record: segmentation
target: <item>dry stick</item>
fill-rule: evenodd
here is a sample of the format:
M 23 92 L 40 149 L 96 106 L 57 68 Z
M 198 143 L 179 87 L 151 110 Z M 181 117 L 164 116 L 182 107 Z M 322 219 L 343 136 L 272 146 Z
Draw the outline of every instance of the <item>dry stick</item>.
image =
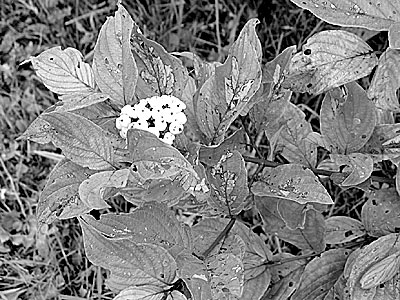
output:
M 215 6 L 216 30 L 217 39 L 218 55 L 218 61 L 221 57 L 222 53 L 222 49 L 220 33 L 219 14 L 219 0 L 215 0 Z
M 229 222 L 217 237 L 214 241 L 209 247 L 209 248 L 202 253 L 200 257 L 203 261 L 212 251 L 219 243 L 229 232 L 232 228 L 236 220 L 236 218 L 232 216 Z
M 262 165 L 269 167 L 277 167 L 281 165 L 285 165 L 284 163 L 280 163 L 266 160 L 258 158 L 255 158 L 247 156 L 243 156 L 243 157 L 246 162 L 250 162 Z M 325 170 L 314 168 L 309 168 L 314 174 L 319 175 L 330 176 L 334 174 L 342 174 L 344 173 L 333 171 Z M 391 178 L 376 176 L 370 176 L 371 180 L 374 181 L 378 182 L 391 184 L 395 184 L 395 180 Z

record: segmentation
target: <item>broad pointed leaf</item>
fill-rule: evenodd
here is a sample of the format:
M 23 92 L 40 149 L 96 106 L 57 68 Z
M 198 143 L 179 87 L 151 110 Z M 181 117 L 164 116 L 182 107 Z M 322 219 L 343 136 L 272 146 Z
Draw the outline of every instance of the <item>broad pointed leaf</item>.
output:
M 362 295 L 367 293 L 373 295 L 377 288 L 373 284 L 363 285 L 367 283 L 367 278 L 363 277 L 366 272 L 383 260 L 387 258 L 391 255 L 400 251 L 400 241 L 397 234 L 392 233 L 381 237 L 363 248 L 358 254 L 351 267 L 349 278 L 347 282 L 352 299 L 362 299 Z M 361 288 L 365 285 L 366 289 Z
M 258 196 L 269 196 L 294 201 L 300 204 L 305 204 L 311 202 L 323 204 L 333 204 L 331 197 L 323 186 L 318 180 L 311 170 L 296 164 L 288 164 L 276 167 L 272 169 L 265 169 L 260 180 L 253 184 L 251 191 Z
M 151 285 L 163 288 L 173 283 L 175 279 L 177 267 L 176 262 L 166 249 L 157 245 L 145 243 L 136 243 L 130 239 L 115 239 L 107 237 L 104 233 L 100 232 L 95 229 L 83 220 L 79 220 L 83 231 L 83 236 L 86 255 L 90 261 L 94 264 L 110 270 L 111 274 L 107 281 L 109 287 L 113 290 L 120 291 L 130 286 L 139 285 Z M 86 216 L 86 220 L 94 217 Z
M 193 167 L 177 149 L 161 141 L 152 133 L 142 130 L 128 130 L 128 149 L 131 155 L 133 163 L 132 170 L 145 180 L 152 179 L 167 179 L 179 182 L 180 186 L 186 191 L 196 186 L 199 180 L 199 177 Z
M 398 2 L 389 0 L 381 0 L 377 2 L 373 1 L 355 0 L 330 0 L 326 1 L 320 0 L 290 0 L 299 6 L 310 11 L 317 16 L 327 22 L 335 25 L 357 27 L 362 27 L 379 31 L 388 30 L 393 23 L 400 21 L 400 5 Z
M 400 218 L 399 214 L 400 204 L 400 198 L 394 187 L 389 189 L 382 189 L 374 192 L 363 206 L 361 216 L 365 228 L 369 235 L 377 237 L 389 234 L 389 233 L 398 232 L 400 225 Z
M 319 257 L 313 259 L 305 268 L 300 284 L 292 298 L 297 300 L 307 300 L 311 299 L 316 300 L 323 300 L 327 293 L 334 285 L 339 278 L 343 271 L 347 258 L 350 253 L 350 251 L 346 249 L 333 249 L 325 252 Z
M 344 243 L 349 242 L 365 235 L 366 233 L 363 223 L 355 219 L 345 216 L 333 216 L 325 220 L 326 228 L 326 244 L 340 244 Z
M 388 38 L 389 40 L 389 48 L 394 49 L 399 49 L 400 47 L 400 41 L 399 43 L 400 35 L 400 21 L 397 22 L 392 24 L 389 28 Z
M 353 81 L 363 77 L 369 74 L 377 63 L 377 59 L 371 47 L 356 35 L 346 31 L 338 30 L 331 30 L 318 33 L 308 39 L 307 43 L 302 48 L 302 52 L 297 53 L 292 59 L 291 63 L 288 69 L 288 73 L 283 86 L 298 92 L 308 92 L 315 95 L 320 94 L 333 88 Z
M 299 267 L 276 283 L 270 289 L 263 298 L 271 300 L 283 300 L 290 299 L 290 296 L 294 293 L 296 289 L 300 284 L 301 276 L 304 270 L 304 267 Z
M 154 202 L 150 202 L 137 209 L 130 213 L 118 214 L 110 213 L 101 215 L 99 222 L 92 218 L 84 216 L 83 219 L 94 228 L 105 235 L 117 239 L 129 239 L 136 243 L 150 243 L 164 248 L 170 252 L 172 256 L 176 257 L 181 251 L 186 250 L 191 251 L 192 247 L 192 240 L 190 228 L 177 220 L 174 214 L 166 205 Z
M 124 142 L 118 138 L 87 119 L 78 115 L 69 112 L 55 113 L 43 114 L 41 117 L 52 126 L 51 137 L 55 146 L 61 148 L 65 156 L 81 166 L 97 170 L 111 169 L 121 164 L 121 162 L 128 161 L 127 153 L 123 150 L 124 146 Z
M 85 108 L 92 105 L 106 101 L 109 97 L 108 95 L 103 93 L 97 92 L 92 92 L 88 93 L 78 93 L 65 95 L 61 97 L 62 101 L 57 102 L 54 111 L 60 112 L 67 111 L 74 111 L 80 109 Z
M 122 106 L 129 103 L 133 100 L 138 73 L 135 61 L 131 52 L 130 45 L 130 38 L 135 25 L 127 10 L 119 3 L 118 9 L 114 17 L 109 17 L 103 25 L 100 31 L 94 51 L 93 66 L 96 82 L 102 92 L 110 95 L 115 102 Z
M 244 160 L 240 153 L 236 150 L 235 150 L 222 156 L 216 165 L 207 168 L 207 178 L 209 182 L 211 193 L 209 203 L 214 208 L 228 216 L 237 215 L 245 206 L 246 202 L 245 202 L 249 192 L 247 180 L 247 172 Z
M 280 122 L 283 123 L 280 132 L 277 145 L 278 151 L 282 151 L 282 154 L 289 162 L 304 165 L 308 167 L 315 167 L 317 160 L 317 146 L 307 139 L 308 135 L 313 132 L 311 125 L 308 121 L 305 120 L 305 115 L 298 107 L 291 103 L 287 106 L 286 113 L 282 117 Z
M 400 109 L 398 97 L 396 93 L 400 86 L 400 80 L 397 75 L 400 73 L 400 50 L 397 50 L 388 48 L 379 58 L 378 66 L 375 72 L 370 86 L 368 90 L 368 97 L 374 101 L 376 106 L 377 107 L 384 110 L 399 111 Z
M 341 166 L 345 166 L 342 171 L 343 173 L 348 174 L 345 178 L 340 184 L 340 186 L 355 186 L 363 182 L 368 179 L 371 175 L 373 170 L 373 159 L 369 155 L 360 153 L 353 153 L 348 155 L 334 154 L 330 155 L 332 160 L 336 165 Z
M 325 140 L 330 146 L 331 153 L 347 154 L 357 151 L 367 143 L 373 132 L 375 125 L 375 108 L 373 102 L 369 100 L 364 90 L 356 82 L 345 85 L 345 90 L 337 88 L 332 90 L 327 93 L 323 101 L 320 114 L 320 127 L 322 135 Z
M 81 201 L 86 204 L 89 208 L 94 209 L 98 209 L 107 208 L 111 207 L 105 202 L 105 191 L 109 188 L 124 188 L 127 184 L 130 173 L 129 169 L 120 169 L 122 170 L 110 171 L 105 171 L 97 173 L 92 175 L 87 179 L 82 182 L 79 187 L 79 193 Z
M 84 204 L 79 197 L 79 185 L 90 176 L 94 173 L 94 171 L 80 166 L 67 159 L 63 159 L 57 164 L 51 172 L 44 188 L 40 195 L 37 210 L 37 217 L 39 222 L 48 223 L 53 222 L 55 218 L 63 219 L 72 218 L 88 212 L 92 209 Z
M 83 62 L 83 56 L 79 51 L 73 48 L 67 48 L 62 51 L 60 46 L 56 46 L 43 52 L 39 56 L 30 58 L 30 59 L 38 77 L 42 80 L 43 84 L 51 91 L 60 95 L 85 94 L 93 93 L 95 88 L 95 84 L 93 72 L 89 64 Z
M 112 300 L 163 300 L 164 294 L 163 295 L 163 290 L 161 287 L 149 285 L 146 285 L 142 286 L 132 286 L 125 289 L 118 293 L 118 295 Z
M 323 215 L 314 209 L 310 209 L 306 211 L 305 215 L 304 228 L 299 228 L 295 230 L 289 229 L 279 215 L 277 208 L 269 206 L 269 197 L 262 197 L 256 196 L 255 199 L 257 208 L 260 212 L 262 218 L 265 231 L 272 234 L 276 234 L 279 238 L 292 244 L 301 249 L 310 249 L 317 253 L 322 252 L 325 248 L 325 231 L 326 229 Z
M 246 114 L 253 104 L 252 98 L 260 87 L 261 81 L 261 48 L 260 43 L 255 32 L 255 26 L 260 22 L 255 19 L 251 19 L 244 27 L 229 52 L 229 56 L 223 65 L 216 67 L 215 74 L 211 75 L 200 88 L 195 109 L 195 114 L 200 128 L 207 138 L 208 142 L 216 145 L 222 142 L 225 134 L 232 122 L 241 114 Z

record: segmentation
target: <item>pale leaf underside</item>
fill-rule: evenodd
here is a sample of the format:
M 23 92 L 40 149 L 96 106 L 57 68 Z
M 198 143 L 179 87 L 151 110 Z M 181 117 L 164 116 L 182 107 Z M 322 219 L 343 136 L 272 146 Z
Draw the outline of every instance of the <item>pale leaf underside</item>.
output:
M 354 34 L 340 30 L 323 31 L 312 36 L 302 48 L 302 52 L 297 53 L 292 59 L 283 86 L 298 92 L 307 92 L 317 95 L 330 89 L 361 78 L 369 74 L 378 61 L 371 47 L 360 38 Z
M 299 6 L 310 11 L 320 18 L 329 23 L 336 25 L 356 27 L 364 27 L 369 29 L 381 31 L 384 30 L 388 30 L 393 23 L 400 22 L 400 4 L 398 1 L 386 0 L 375 1 L 357 0 L 290 0 Z

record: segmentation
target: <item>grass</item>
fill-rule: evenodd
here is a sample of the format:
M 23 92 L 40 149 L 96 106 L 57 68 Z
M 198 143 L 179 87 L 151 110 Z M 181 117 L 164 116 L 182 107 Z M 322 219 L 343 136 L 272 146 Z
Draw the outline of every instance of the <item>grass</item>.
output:
M 63 1 L 59 0 L 0 0 L 0 299 L 112 299 L 114 295 L 104 286 L 105 271 L 93 265 L 85 258 L 80 229 L 75 220 L 58 221 L 39 231 L 35 216 L 35 212 L 39 194 L 51 169 L 60 157 L 57 149 L 50 145 L 40 145 L 28 142 L 14 141 L 44 109 L 55 103 L 56 97 L 43 86 L 29 64 L 21 64 L 28 58 L 54 46 L 73 47 L 83 52 L 86 61 L 91 61 L 98 32 L 106 17 L 113 14 L 116 1 L 72 0 Z M 247 20 L 257 16 L 261 22 L 257 29 L 263 48 L 264 61 L 269 61 L 288 46 L 295 45 L 300 48 L 307 38 L 320 30 L 333 27 L 315 18 L 311 14 L 296 7 L 287 0 L 232 0 L 169 0 L 165 1 L 136 0 L 126 2 L 125 6 L 148 37 L 157 41 L 169 51 L 191 51 L 210 61 L 224 61 L 228 49 Z M 332 187 L 332 194 L 337 196 L 338 205 L 335 212 L 352 212 L 357 215 L 356 204 L 360 196 L 353 191 L 341 191 Z M 293 101 L 298 104 L 302 103 L 307 116 L 311 118 L 317 114 L 321 99 L 304 96 L 296 96 Z

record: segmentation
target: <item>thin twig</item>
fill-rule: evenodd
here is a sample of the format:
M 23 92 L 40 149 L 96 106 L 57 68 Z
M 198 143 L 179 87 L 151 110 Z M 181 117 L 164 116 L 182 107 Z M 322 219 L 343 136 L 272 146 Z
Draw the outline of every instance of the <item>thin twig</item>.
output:
M 200 257 L 200 258 L 204 260 L 213 250 L 219 243 L 229 232 L 232 228 L 235 223 L 236 219 L 235 217 L 232 217 L 229 222 L 217 237 L 207 250 L 206 249 Z
M 277 167 L 281 165 L 286 165 L 283 163 L 279 163 L 259 158 L 256 158 L 247 156 L 243 156 L 243 157 L 246 162 L 250 162 L 262 165 L 269 167 Z M 313 173 L 317 175 L 330 176 L 334 174 L 343 174 L 343 173 L 335 171 L 324 170 L 315 168 L 309 168 Z M 376 176 L 374 176 L 374 175 L 370 177 L 372 181 L 391 184 L 395 184 L 395 180 L 391 178 Z

